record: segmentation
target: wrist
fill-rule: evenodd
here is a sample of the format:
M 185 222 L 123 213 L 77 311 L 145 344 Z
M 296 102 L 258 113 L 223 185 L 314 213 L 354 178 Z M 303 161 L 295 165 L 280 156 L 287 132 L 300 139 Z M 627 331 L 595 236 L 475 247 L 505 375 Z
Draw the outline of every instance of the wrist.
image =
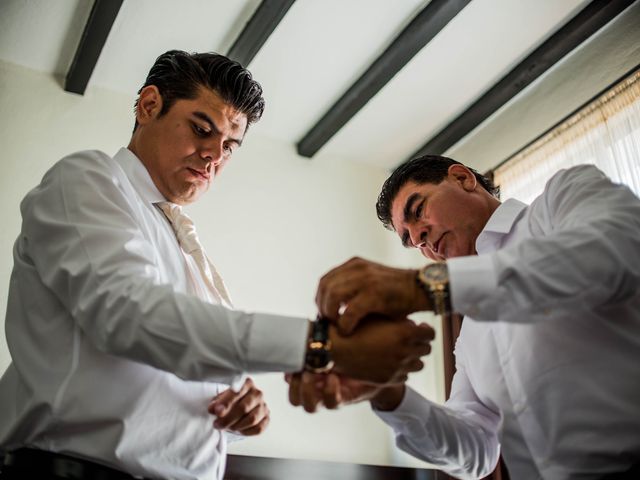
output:
M 449 284 L 449 276 L 447 263 L 443 261 L 430 263 L 423 267 L 417 270 L 414 278 L 416 284 L 423 292 L 423 297 L 427 297 L 429 304 L 429 309 L 434 311 L 438 315 L 445 316 L 451 313 L 451 308 Z
M 371 406 L 376 410 L 381 411 L 392 411 L 397 409 L 402 402 L 405 394 L 405 384 L 398 384 L 382 388 L 375 396 L 370 399 Z
M 407 271 L 407 287 L 412 294 L 414 307 L 413 311 L 429 311 L 433 310 L 433 305 L 431 301 L 431 297 L 425 288 L 421 286 L 418 280 L 420 269 L 412 269 Z
M 331 341 L 332 349 L 333 370 L 337 373 L 344 373 L 344 365 L 345 345 L 344 338 L 340 335 L 336 326 L 330 323 L 328 330 L 328 336 L 330 343 Z
M 328 372 L 332 369 L 334 364 L 332 352 L 332 343 L 329 334 L 330 322 L 325 318 L 319 317 L 315 322 L 310 322 L 309 327 L 306 348 L 304 370 L 316 373 L 324 373 Z

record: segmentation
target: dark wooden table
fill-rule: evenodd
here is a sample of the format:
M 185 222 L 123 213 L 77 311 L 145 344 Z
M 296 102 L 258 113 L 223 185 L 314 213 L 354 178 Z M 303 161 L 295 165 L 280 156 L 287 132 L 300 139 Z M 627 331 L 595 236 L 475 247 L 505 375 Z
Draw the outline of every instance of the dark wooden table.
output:
M 225 480 L 442 480 L 447 478 L 443 473 L 429 469 L 379 466 L 332 462 L 248 456 L 234 455 L 228 455 Z

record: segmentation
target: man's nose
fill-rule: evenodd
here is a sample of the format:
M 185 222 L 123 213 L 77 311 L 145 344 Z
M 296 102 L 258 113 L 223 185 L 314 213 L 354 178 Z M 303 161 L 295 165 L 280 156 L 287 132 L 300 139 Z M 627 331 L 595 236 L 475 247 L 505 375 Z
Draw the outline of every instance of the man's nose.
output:
M 428 245 L 427 242 L 427 231 L 423 228 L 414 228 L 409 231 L 409 234 L 411 242 L 415 248 L 423 248 Z
M 223 158 L 223 146 L 222 142 L 217 140 L 213 140 L 205 143 L 201 150 L 201 157 L 212 164 L 215 168 L 222 162 Z

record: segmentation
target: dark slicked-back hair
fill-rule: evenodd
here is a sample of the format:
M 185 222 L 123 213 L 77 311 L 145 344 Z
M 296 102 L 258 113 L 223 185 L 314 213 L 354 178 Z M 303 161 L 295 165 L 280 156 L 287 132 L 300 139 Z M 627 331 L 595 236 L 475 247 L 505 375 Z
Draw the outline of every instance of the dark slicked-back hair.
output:
M 138 94 L 147 86 L 156 85 L 162 97 L 163 103 L 160 115 L 164 115 L 178 99 L 193 99 L 197 97 L 199 88 L 204 87 L 214 91 L 228 104 L 247 116 L 247 127 L 261 118 L 265 105 L 260 84 L 253 79 L 251 73 L 236 62 L 222 55 L 214 53 L 189 53 L 178 50 L 172 50 L 158 56 Z
M 438 184 L 444 180 L 448 174 L 448 170 L 451 165 L 458 164 L 465 166 L 473 173 L 480 185 L 492 195 L 498 196 L 499 190 L 492 181 L 475 170 L 447 157 L 435 155 L 425 155 L 406 162 L 398 167 L 384 183 L 376 204 L 377 216 L 387 229 L 393 230 L 391 218 L 391 206 L 399 191 L 406 183 L 413 182 L 420 184 L 430 183 Z

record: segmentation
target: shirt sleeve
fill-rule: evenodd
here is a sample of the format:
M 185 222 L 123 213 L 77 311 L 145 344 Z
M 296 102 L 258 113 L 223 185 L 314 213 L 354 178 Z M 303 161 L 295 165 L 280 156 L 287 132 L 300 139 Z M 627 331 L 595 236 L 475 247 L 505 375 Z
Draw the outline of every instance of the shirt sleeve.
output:
M 467 377 L 462 362 L 458 361 L 456 373 L 453 380 L 451 396 L 444 406 L 436 404 L 425 398 L 407 386 L 403 400 L 397 409 L 390 412 L 374 410 L 377 415 L 394 430 L 397 446 L 408 453 L 432 464 L 443 471 L 460 479 L 479 479 L 491 473 L 497 465 L 500 449 L 496 431 L 500 421 L 500 415 L 485 406 L 477 397 Z
M 564 314 L 574 315 L 623 302 L 638 294 L 640 278 L 640 200 L 625 186 L 613 183 L 594 166 L 579 166 L 560 172 L 549 181 L 543 194 L 531 205 L 527 228 L 532 232 L 530 237 L 511 244 L 491 254 L 455 258 L 448 261 L 453 305 L 456 310 L 481 321 L 501 320 L 513 322 L 530 322 Z
M 25 263 L 33 265 L 44 285 L 50 290 L 90 342 L 103 352 L 153 366 L 189 380 L 207 380 L 229 383 L 242 372 L 296 371 L 302 368 L 308 323 L 300 318 L 236 311 L 204 302 L 195 297 L 174 291 L 171 285 L 159 282 L 156 247 L 142 234 L 135 212 L 135 207 L 125 193 L 122 180 L 107 160 L 96 159 L 89 155 L 69 156 L 47 173 L 41 184 L 26 197 L 22 204 L 23 229 L 15 250 Z

